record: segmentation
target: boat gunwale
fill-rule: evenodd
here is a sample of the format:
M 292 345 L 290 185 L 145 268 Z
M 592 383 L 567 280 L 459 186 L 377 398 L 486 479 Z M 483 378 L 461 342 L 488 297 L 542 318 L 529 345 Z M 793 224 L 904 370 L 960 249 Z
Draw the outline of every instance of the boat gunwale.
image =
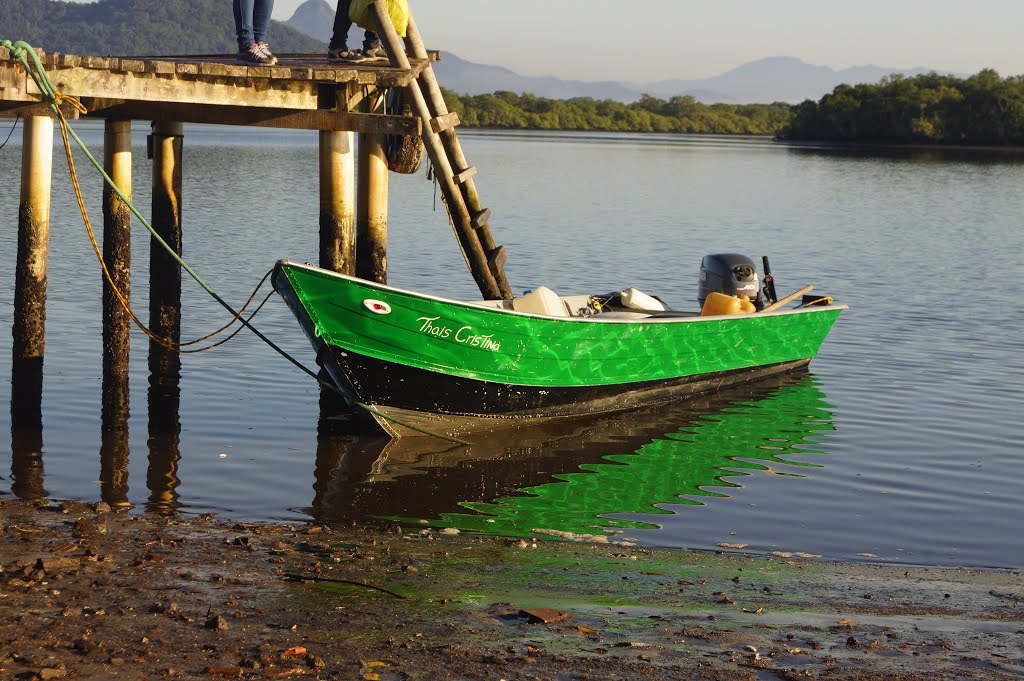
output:
M 590 316 L 555 316 L 495 307 L 484 301 L 477 302 L 452 299 L 428 293 L 414 291 L 367 280 L 322 268 L 315 265 L 284 259 L 275 262 L 275 271 L 285 266 L 351 282 L 369 288 L 480 311 L 526 316 L 547 321 L 581 323 L 620 324 L 654 323 L 661 324 L 691 323 L 715 320 L 781 316 L 832 311 L 840 311 L 850 309 L 844 304 L 833 304 L 774 311 L 724 315 L 703 315 L 691 312 L 673 311 L 642 316 L 643 312 L 638 312 L 634 319 L 610 318 L 601 319 L 601 313 Z

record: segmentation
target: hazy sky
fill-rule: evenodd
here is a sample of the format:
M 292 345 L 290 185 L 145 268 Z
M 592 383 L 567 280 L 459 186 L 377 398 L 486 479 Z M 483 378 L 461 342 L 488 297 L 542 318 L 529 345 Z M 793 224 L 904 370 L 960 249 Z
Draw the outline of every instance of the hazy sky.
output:
M 668 78 L 700 78 L 716 75 L 748 61 L 770 56 L 794 56 L 813 64 L 840 68 L 869 64 L 897 68 L 925 67 L 969 74 L 990 66 L 1004 76 L 1024 74 L 1024 0 L 691 0 L 521 0 L 512 3 L 493 0 L 410 0 L 410 5 L 428 48 L 451 52 L 473 62 L 505 66 L 524 75 L 553 75 L 564 79 L 650 81 Z M 274 17 L 286 21 L 303 0 L 276 0 Z

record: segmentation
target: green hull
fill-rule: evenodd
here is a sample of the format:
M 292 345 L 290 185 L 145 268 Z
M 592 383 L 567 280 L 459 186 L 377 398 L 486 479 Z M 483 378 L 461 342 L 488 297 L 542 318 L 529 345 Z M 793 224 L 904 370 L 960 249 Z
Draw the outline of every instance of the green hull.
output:
M 553 317 L 516 312 L 405 291 L 282 260 L 275 269 L 274 286 L 284 296 L 337 383 L 353 399 L 408 418 L 417 413 L 441 415 L 431 419 L 432 428 L 448 417 L 486 418 L 555 416 L 628 408 L 667 398 L 685 386 L 705 390 L 805 365 L 812 359 L 844 306 L 829 306 L 758 314 L 709 317 L 671 313 L 654 316 L 601 314 L 588 317 Z M 432 387 L 450 399 L 432 399 Z M 473 392 L 478 393 L 480 405 L 474 407 Z

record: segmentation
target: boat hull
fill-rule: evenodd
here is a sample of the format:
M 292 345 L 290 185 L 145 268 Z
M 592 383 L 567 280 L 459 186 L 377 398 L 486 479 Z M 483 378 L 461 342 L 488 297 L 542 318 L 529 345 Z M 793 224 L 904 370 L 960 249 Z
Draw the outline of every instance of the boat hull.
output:
M 547 419 L 630 409 L 806 367 L 844 306 L 833 306 L 768 314 L 713 317 L 659 315 L 653 317 L 616 319 L 613 315 L 563 318 L 526 314 L 404 291 L 282 260 L 277 266 L 273 280 L 317 350 L 317 359 L 351 402 L 367 406 L 389 435 L 407 436 L 427 431 L 456 437 L 475 430 L 506 427 L 524 419 Z
M 409 437 L 428 431 L 457 436 L 476 431 L 507 427 L 523 419 L 535 420 L 615 412 L 680 398 L 807 367 L 809 358 L 736 370 L 658 380 L 594 386 L 540 387 L 482 381 L 432 372 L 360 356 L 333 346 L 326 346 L 324 366 L 336 384 L 348 386 L 365 403 L 371 405 L 380 425 L 393 437 Z M 429 389 L 417 389 L 413 386 L 429 386 Z

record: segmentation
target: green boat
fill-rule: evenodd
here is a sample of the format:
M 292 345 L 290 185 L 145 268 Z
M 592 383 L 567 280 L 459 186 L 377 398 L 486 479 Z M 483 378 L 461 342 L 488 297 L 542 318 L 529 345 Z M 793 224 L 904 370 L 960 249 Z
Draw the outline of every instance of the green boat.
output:
M 615 412 L 660 403 L 772 375 L 806 368 L 844 307 L 824 297 L 786 310 L 770 305 L 757 312 L 726 315 L 671 311 L 658 299 L 631 288 L 611 294 L 559 296 L 543 286 L 513 300 L 459 301 L 399 289 L 283 259 L 277 263 L 271 281 L 297 318 L 316 351 L 317 360 L 349 402 L 367 409 L 391 437 L 434 435 L 459 438 L 476 431 L 497 429 L 539 420 Z M 724 267 L 727 294 L 756 287 L 757 278 L 727 256 L 706 256 L 705 262 Z M 701 295 L 716 296 L 714 277 L 714 267 L 702 267 Z

